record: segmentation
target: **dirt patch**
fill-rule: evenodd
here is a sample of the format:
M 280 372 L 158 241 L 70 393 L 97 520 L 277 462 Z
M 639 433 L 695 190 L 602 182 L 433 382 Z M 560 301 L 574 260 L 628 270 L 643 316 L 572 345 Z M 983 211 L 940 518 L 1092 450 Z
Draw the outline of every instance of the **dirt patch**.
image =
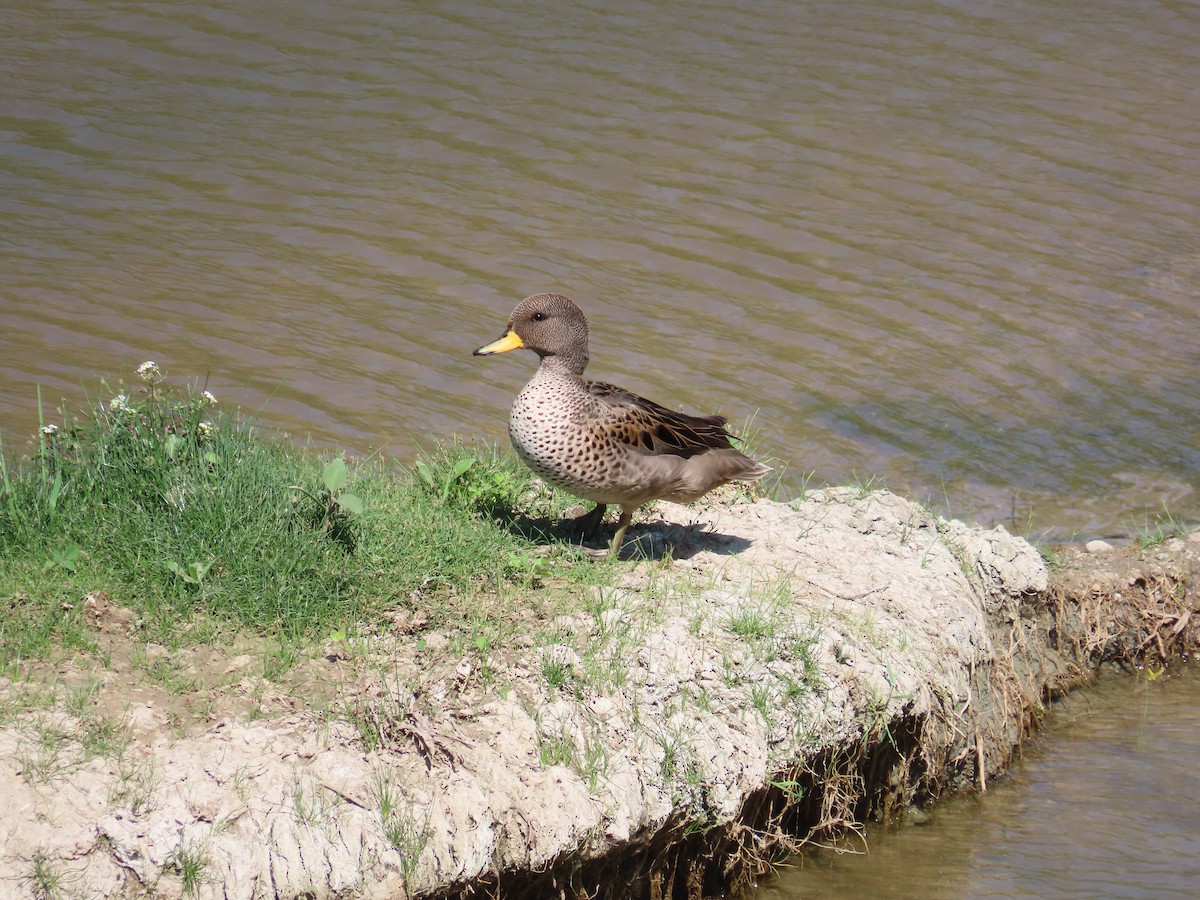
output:
M 661 503 L 642 532 L 658 561 L 643 563 L 617 588 L 586 591 L 558 620 L 506 646 L 427 666 L 430 636 L 412 633 L 420 609 L 398 612 L 395 627 L 355 643 L 335 642 L 273 679 L 258 654 L 213 646 L 177 652 L 131 644 L 127 614 L 92 598 L 97 631 L 108 642 L 108 668 L 68 666 L 0 686 L 0 846 L 0 891 L 4 896 L 161 897 L 705 897 L 745 882 L 797 845 L 930 801 L 949 789 L 980 787 L 1006 766 L 1053 696 L 1084 681 L 1104 661 L 1129 663 L 1193 652 L 1200 634 L 1192 576 L 1200 547 L 1195 535 L 1140 555 L 1130 550 L 1063 551 L 1051 578 L 1039 553 L 1017 537 L 946 521 L 891 493 L 830 489 L 789 505 L 764 501 L 686 508 Z

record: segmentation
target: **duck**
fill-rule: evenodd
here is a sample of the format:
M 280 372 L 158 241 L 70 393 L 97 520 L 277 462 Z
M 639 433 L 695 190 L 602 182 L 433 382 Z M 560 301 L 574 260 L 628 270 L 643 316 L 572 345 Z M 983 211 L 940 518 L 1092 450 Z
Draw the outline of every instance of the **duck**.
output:
M 544 482 L 597 505 L 574 523 L 585 541 L 596 537 L 610 504 L 622 510 L 607 553 L 618 554 L 635 510 L 654 499 L 690 504 L 718 486 L 734 481 L 756 482 L 773 470 L 734 448 L 724 416 L 694 416 L 677 412 L 613 384 L 583 378 L 589 359 L 589 327 L 587 318 L 572 300 L 559 293 L 538 293 L 524 299 L 514 308 L 502 337 L 473 351 L 475 356 L 489 356 L 520 349 L 530 350 L 540 358 L 537 370 L 512 403 L 509 420 L 510 441 L 521 460 Z

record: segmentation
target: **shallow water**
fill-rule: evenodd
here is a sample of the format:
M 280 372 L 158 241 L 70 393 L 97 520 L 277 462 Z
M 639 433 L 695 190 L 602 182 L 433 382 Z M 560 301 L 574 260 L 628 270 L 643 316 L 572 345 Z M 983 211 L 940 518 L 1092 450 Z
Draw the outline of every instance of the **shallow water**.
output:
M 1054 898 L 1193 898 L 1200 895 L 1200 788 L 1193 765 L 1200 752 L 1200 670 L 1193 665 L 1151 683 L 1146 676 L 1111 676 L 1057 704 L 1043 733 L 1006 778 L 991 783 L 986 794 L 949 800 L 935 807 L 928 824 L 868 831 L 865 852 L 856 855 L 824 853 L 808 857 L 754 895 L 754 900 L 832 900 L 836 898 Z
M 1083 16 L 1066 0 L 1026 2 L 675 3 L 635 0 L 545 8 L 528 0 L 426 4 L 302 0 L 280 4 L 12 0 L 0 43 L 0 433 L 11 448 L 37 428 L 36 393 L 76 404 L 147 359 L 313 442 L 410 457 L 415 443 L 460 434 L 504 440 L 507 405 L 534 365 L 531 356 L 478 360 L 469 351 L 499 334 L 514 302 L 534 290 L 557 289 L 576 297 L 593 319 L 593 372 L 680 408 L 754 421 L 761 450 L 786 462 L 793 483 L 873 479 L 964 516 L 1057 537 L 1123 533 L 1147 526 L 1165 505 L 1177 519 L 1200 519 L 1200 301 L 1200 5 L 1100 0 Z

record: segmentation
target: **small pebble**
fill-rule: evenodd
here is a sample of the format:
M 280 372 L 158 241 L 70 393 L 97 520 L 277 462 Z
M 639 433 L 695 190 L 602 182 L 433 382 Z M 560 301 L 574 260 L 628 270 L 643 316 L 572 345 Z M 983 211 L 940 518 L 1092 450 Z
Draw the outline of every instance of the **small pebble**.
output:
M 1102 540 L 1096 540 L 1088 541 L 1084 548 L 1087 552 L 1092 554 L 1106 552 L 1112 550 L 1112 545 Z

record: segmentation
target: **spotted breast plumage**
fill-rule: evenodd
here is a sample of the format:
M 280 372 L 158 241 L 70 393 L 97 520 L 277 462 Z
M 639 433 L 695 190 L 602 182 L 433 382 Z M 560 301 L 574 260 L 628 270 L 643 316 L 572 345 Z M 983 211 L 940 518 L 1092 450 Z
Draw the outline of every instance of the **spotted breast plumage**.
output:
M 581 522 L 586 536 L 595 535 L 608 505 L 620 505 L 622 511 L 611 546 L 616 553 L 636 508 L 650 500 L 663 499 L 686 503 L 729 481 L 756 481 L 772 470 L 734 449 L 722 416 L 697 417 L 676 412 L 614 385 L 582 379 L 588 360 L 589 325 L 581 310 L 564 295 L 549 293 L 529 296 L 515 308 L 504 337 L 475 351 L 475 355 L 489 355 L 525 347 L 540 356 L 540 366 L 513 403 L 509 424 L 510 438 L 520 458 L 537 474 L 552 485 L 598 504 Z

